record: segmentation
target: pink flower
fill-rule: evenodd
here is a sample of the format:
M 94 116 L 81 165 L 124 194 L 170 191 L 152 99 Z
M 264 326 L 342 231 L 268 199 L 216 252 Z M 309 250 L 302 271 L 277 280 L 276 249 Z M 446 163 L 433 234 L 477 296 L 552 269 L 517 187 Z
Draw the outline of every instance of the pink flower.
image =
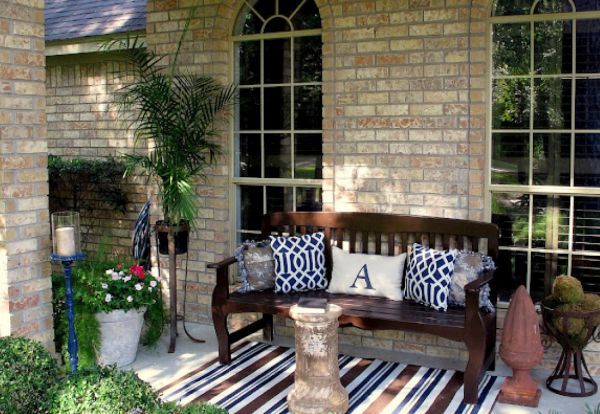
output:
M 118 273 L 113 271 L 111 276 L 113 281 L 120 279 L 120 277 Z
M 106 302 L 110 302 L 112 299 L 112 295 L 110 294 L 106 294 L 105 299 Z
M 128 296 L 127 299 L 128 302 L 132 302 L 133 300 L 132 296 Z
M 123 279 L 124 282 L 127 282 L 131 280 L 132 278 L 132 277 L 128 275 L 129 276 L 125 276 Z
M 138 283 L 134 286 L 137 291 L 143 290 L 141 289 L 143 288 L 142 284 Z
M 121 263 L 117 264 L 117 268 L 120 269 L 124 268 L 123 267 L 123 265 L 124 264 Z
M 151 288 L 152 287 L 156 287 L 157 286 L 157 282 L 154 280 L 153 279 L 150 283 Z

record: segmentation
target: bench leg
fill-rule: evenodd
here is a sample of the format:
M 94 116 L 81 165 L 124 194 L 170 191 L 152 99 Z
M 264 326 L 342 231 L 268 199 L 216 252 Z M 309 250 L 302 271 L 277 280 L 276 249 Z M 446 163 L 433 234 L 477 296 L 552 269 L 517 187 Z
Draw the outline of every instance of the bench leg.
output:
M 231 357 L 230 336 L 228 331 L 227 322 L 227 315 L 217 311 L 213 310 L 212 314 L 213 320 L 213 324 L 218 342 L 219 363 L 223 364 L 229 364 L 231 361 Z
M 478 398 L 478 387 L 480 380 L 484 362 L 485 344 L 481 342 L 481 344 L 472 345 L 470 346 L 467 344 L 469 355 L 469 359 L 464 374 L 464 402 L 470 404 L 476 403 Z
M 273 338 L 273 315 L 267 314 L 263 314 L 263 317 L 262 317 L 264 325 L 263 330 L 263 337 L 265 341 L 272 342 Z

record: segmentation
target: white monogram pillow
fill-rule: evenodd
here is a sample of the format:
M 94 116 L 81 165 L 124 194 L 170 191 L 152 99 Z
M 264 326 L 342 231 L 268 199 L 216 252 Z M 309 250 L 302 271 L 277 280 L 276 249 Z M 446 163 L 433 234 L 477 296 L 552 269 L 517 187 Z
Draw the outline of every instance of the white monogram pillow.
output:
M 406 258 L 406 253 L 396 256 L 387 256 L 363 254 L 350 254 L 337 247 L 332 246 L 332 254 L 333 264 L 331 280 L 327 291 L 331 293 L 340 293 L 384 297 L 398 301 L 402 301 L 402 281 L 404 265 Z

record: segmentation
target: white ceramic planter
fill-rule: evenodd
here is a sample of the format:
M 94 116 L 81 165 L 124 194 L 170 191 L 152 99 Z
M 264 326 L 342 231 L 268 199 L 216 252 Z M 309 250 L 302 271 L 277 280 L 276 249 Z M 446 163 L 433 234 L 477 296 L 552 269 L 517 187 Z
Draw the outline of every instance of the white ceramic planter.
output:
M 97 357 L 97 362 L 102 365 L 110 365 L 115 364 L 118 368 L 129 365 L 135 360 L 146 309 L 147 308 L 143 307 L 139 309 L 132 309 L 128 311 L 116 310 L 107 313 L 103 312 L 97 313 L 95 316 L 100 325 L 101 339 L 101 345 Z

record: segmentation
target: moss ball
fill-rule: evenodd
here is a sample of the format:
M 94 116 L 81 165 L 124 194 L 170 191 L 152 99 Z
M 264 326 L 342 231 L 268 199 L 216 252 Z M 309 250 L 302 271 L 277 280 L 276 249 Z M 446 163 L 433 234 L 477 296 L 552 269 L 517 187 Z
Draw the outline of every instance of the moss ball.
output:
M 551 295 L 546 296 L 542 301 L 542 305 L 548 308 L 553 309 L 554 309 L 561 304 L 557 297 L 551 294 Z
M 566 329 L 563 323 L 563 317 L 557 314 L 553 321 L 553 325 L 560 333 L 565 334 L 569 336 L 575 336 L 581 334 L 586 326 L 585 320 L 582 318 L 568 317 Z M 566 311 L 578 311 L 582 310 L 580 304 L 574 304 L 571 303 L 559 305 L 555 310 L 563 312 Z
M 585 311 L 591 311 L 600 309 L 600 296 L 596 294 L 592 293 L 586 293 L 583 300 L 581 305 L 581 309 Z M 600 325 L 600 313 L 592 321 L 593 326 Z
M 561 275 L 557 277 L 554 282 L 552 290 L 552 294 L 562 303 L 567 304 L 573 304 L 582 303 L 584 296 L 584 292 L 580 281 L 574 277 Z

